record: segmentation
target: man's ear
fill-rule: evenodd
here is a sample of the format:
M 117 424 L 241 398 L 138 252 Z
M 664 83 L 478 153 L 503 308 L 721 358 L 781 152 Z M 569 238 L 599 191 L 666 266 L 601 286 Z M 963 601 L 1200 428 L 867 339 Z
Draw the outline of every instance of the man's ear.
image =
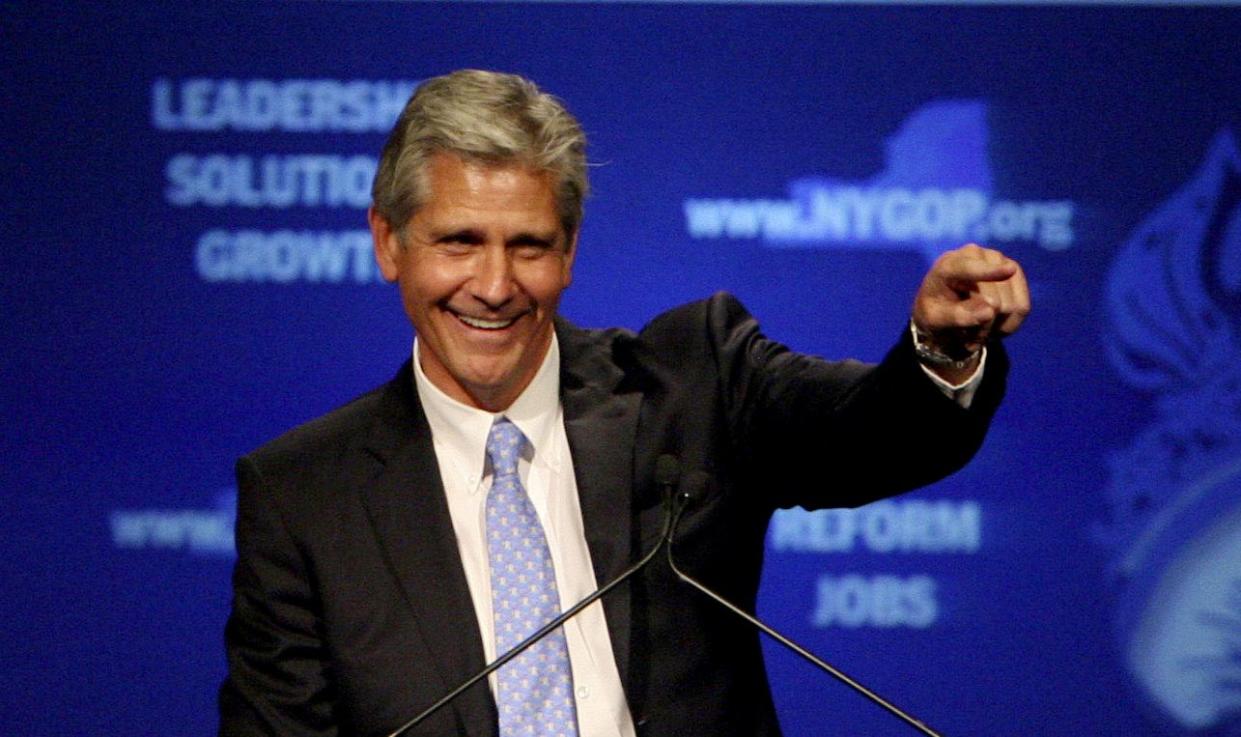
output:
M 382 275 L 387 282 L 395 282 L 399 275 L 399 267 L 401 246 L 399 236 L 388 220 L 371 206 L 366 213 L 372 236 L 375 259 Z
M 566 288 L 572 283 L 572 268 L 577 251 L 578 237 L 576 231 L 568 242 L 564 259 L 562 265 L 562 288 Z

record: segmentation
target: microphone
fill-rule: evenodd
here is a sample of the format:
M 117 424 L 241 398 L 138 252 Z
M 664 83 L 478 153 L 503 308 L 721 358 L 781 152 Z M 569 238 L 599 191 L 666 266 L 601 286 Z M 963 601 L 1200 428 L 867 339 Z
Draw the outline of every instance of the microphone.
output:
M 674 499 L 671 521 L 667 526 L 666 546 L 668 563 L 674 574 L 682 581 L 693 587 L 820 669 L 848 686 L 929 737 L 943 737 L 939 733 L 828 663 L 715 592 L 680 569 L 675 562 L 673 546 L 676 530 L 683 512 L 690 506 L 700 501 L 710 481 L 709 475 L 701 471 L 695 471 L 690 473 Z
M 673 490 L 677 485 L 680 475 L 680 463 L 674 455 L 664 454 L 657 457 L 654 476 L 656 483 L 664 492 L 665 515 L 658 543 L 635 564 L 561 614 L 544 625 L 531 635 L 446 694 L 429 707 L 388 735 L 388 737 L 400 737 L 451 702 L 462 693 L 519 655 L 648 565 L 662 547 L 671 541 L 671 532 L 673 525 L 673 510 L 679 507 L 673 499 Z

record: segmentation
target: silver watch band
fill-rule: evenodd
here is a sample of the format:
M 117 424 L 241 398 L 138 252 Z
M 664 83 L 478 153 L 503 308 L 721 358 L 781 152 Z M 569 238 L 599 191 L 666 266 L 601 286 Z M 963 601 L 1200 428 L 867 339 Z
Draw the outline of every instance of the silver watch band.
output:
M 965 357 L 958 359 L 933 348 L 926 342 L 932 337 L 918 328 L 911 318 L 910 329 L 915 353 L 921 363 L 935 367 L 950 367 L 958 370 L 967 368 L 981 354 L 981 349 L 976 349 Z

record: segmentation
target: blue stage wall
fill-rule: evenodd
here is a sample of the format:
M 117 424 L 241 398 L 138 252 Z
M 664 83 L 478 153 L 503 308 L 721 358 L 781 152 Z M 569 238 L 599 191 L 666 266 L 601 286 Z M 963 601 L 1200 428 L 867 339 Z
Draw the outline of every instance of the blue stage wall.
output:
M 803 351 L 876 360 L 901 330 L 919 278 L 939 251 L 973 239 L 1021 260 L 1031 280 L 1036 312 L 1011 347 L 1011 391 L 984 449 L 969 468 L 931 488 L 856 511 L 782 512 L 771 526 L 761 611 L 769 620 L 948 735 L 1241 735 L 1241 15 L 1235 7 L 403 3 L 15 3 L 0 7 L 3 148 L 0 211 L 4 429 L 0 434 L 0 598 L 3 735 L 213 734 L 229 592 L 235 456 L 387 379 L 409 352 L 411 335 L 394 290 L 377 278 L 363 218 L 374 160 L 395 114 L 417 80 L 467 65 L 523 72 L 564 99 L 589 131 L 593 183 L 575 276 L 562 310 L 579 324 L 639 326 L 658 311 L 723 288 L 738 293 L 771 335 Z M 912 734 L 860 698 L 773 648 L 768 663 L 788 736 Z

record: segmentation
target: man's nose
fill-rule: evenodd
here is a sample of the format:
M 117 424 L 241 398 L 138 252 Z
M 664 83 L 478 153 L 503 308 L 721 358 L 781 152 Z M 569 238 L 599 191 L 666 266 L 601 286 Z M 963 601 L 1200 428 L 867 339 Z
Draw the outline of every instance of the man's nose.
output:
M 497 244 L 480 249 L 477 266 L 472 283 L 472 294 L 491 308 L 500 308 L 512 298 L 516 292 L 511 255 L 503 245 Z

